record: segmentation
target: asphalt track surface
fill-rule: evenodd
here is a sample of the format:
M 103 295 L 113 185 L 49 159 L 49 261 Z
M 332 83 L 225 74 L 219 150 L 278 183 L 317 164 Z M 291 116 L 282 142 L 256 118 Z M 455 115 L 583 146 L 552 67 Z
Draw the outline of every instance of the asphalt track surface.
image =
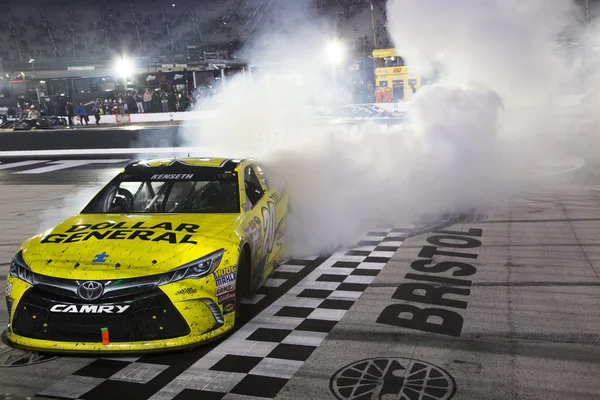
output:
M 243 325 L 224 340 L 187 352 L 130 358 L 54 358 L 0 348 L 0 392 L 22 397 L 104 399 L 243 399 L 254 398 L 303 399 L 596 399 L 600 398 L 600 185 L 597 165 L 588 164 L 551 189 L 532 188 L 511 198 L 506 204 L 475 214 L 453 214 L 416 218 L 414 225 L 401 227 L 375 227 L 353 246 L 330 255 L 290 261 L 277 270 L 256 298 L 245 300 Z M 0 275 L 5 276 L 11 259 L 22 240 L 72 213 L 80 198 L 88 196 L 128 160 L 72 165 L 54 170 L 68 160 L 52 159 L 36 163 L 15 165 L 29 160 L 0 160 Z M 0 324 L 6 324 L 7 314 L 3 304 L 0 310 Z

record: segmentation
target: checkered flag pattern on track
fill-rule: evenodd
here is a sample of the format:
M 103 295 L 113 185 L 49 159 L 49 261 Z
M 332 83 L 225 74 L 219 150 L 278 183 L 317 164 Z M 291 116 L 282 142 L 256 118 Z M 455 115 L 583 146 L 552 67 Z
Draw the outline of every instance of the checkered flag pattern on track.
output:
M 248 307 L 264 307 L 251 319 L 223 341 L 198 355 L 191 352 L 178 358 L 176 354 L 170 357 L 112 358 L 99 359 L 44 390 L 38 395 L 68 399 L 104 399 L 107 393 L 128 393 L 128 399 L 149 398 L 153 400 L 182 399 L 260 398 L 267 399 L 274 398 L 369 286 L 401 245 L 410 229 L 385 228 L 370 232 L 353 248 L 337 252 L 328 258 L 320 257 L 289 260 L 275 270 L 255 297 L 243 301 Z

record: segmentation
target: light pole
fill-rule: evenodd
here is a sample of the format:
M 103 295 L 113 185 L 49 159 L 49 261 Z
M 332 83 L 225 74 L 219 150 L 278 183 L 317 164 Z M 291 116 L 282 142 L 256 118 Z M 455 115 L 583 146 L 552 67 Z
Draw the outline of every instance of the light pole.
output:
M 33 73 L 33 77 L 35 77 L 35 67 L 34 65 L 35 59 L 31 58 L 30 60 L 29 58 L 29 62 L 32 66 Z
M 376 33 L 374 15 L 374 8 L 372 2 L 370 2 L 370 6 L 372 18 L 372 26 L 374 45 L 375 50 L 377 47 Z
M 585 22 L 588 23 L 590 22 L 589 9 L 589 0 L 585 0 Z

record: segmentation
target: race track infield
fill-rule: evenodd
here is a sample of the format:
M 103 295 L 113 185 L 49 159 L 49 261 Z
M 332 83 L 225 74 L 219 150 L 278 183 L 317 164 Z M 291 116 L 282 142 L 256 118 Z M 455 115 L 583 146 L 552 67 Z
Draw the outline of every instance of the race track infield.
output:
M 600 187 L 588 184 L 533 191 L 512 198 L 509 204 L 473 217 L 447 216 L 417 227 L 373 228 L 354 247 L 326 256 L 291 261 L 280 267 L 257 298 L 245 300 L 245 323 L 226 339 L 188 352 L 130 358 L 47 358 L 0 349 L 0 393 L 40 398 L 97 399 L 113 398 L 134 399 L 400 399 L 404 400 L 473 399 L 598 399 L 600 385 Z M 6 276 L 11 259 L 22 240 L 73 211 L 72 193 L 93 193 L 94 187 L 60 184 L 54 177 L 58 172 L 40 173 L 26 182 L 7 171 L 0 186 L 0 276 Z M 91 175 L 101 184 L 104 167 L 74 170 Z M 0 324 L 6 325 L 6 307 L 1 304 Z

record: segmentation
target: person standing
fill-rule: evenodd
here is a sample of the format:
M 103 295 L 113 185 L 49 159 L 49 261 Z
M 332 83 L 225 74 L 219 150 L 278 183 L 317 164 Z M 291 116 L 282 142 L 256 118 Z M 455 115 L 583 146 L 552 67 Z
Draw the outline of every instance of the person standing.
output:
M 155 113 L 159 113 L 161 109 L 161 105 L 160 94 L 157 89 L 154 92 L 153 90 L 151 105 L 152 103 L 152 112 Z
M 74 114 L 74 107 L 73 103 L 69 100 L 68 100 L 65 107 L 65 112 L 68 119 L 69 125 L 71 128 L 74 124 L 73 120 Z
M 142 97 L 136 91 L 135 96 L 135 100 L 137 107 L 137 112 L 139 113 L 143 113 L 144 111 L 143 103 L 142 101 Z
M 150 113 L 152 111 L 151 108 L 152 94 L 149 90 L 147 87 L 143 96 L 144 110 L 146 113 Z
M 125 114 L 125 110 L 124 106 L 123 95 L 121 94 L 119 94 L 118 101 L 118 106 L 119 114 Z
M 77 109 L 77 112 L 80 118 L 80 125 L 83 125 L 83 121 L 85 121 L 85 124 L 88 125 L 89 118 L 88 118 L 85 107 L 81 101 Z
M 99 98 L 94 104 L 92 111 L 95 118 L 95 121 L 96 125 L 99 125 L 100 119 L 100 111 L 102 104 L 101 100 Z
M 162 112 L 164 113 L 168 112 L 168 95 L 163 91 L 161 91 L 160 99 L 161 101 L 162 108 Z
M 168 112 L 176 112 L 177 110 L 177 99 L 176 95 L 174 91 L 170 91 L 168 95 L 168 107 L 167 105 Z

